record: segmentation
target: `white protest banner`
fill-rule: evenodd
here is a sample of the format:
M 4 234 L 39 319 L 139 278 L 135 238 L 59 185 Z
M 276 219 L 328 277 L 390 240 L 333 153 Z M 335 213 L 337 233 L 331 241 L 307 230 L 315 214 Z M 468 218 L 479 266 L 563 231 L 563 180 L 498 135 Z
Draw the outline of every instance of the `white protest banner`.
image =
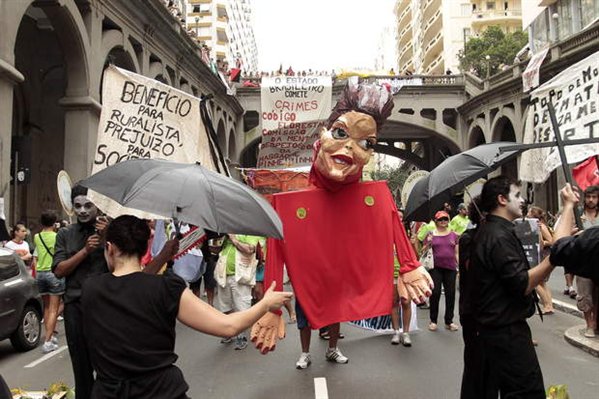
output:
M 400 77 L 398 78 L 381 78 L 376 80 L 377 84 L 381 85 L 386 84 L 390 84 L 392 94 L 394 95 L 398 93 L 402 87 L 407 86 L 423 86 L 423 79 L 420 77 Z
M 541 65 L 547 54 L 549 49 L 547 48 L 533 55 L 530 60 L 525 70 L 522 74 L 523 91 L 527 92 L 539 85 L 540 69 Z
M 104 72 L 102 92 L 102 109 L 98 129 L 97 142 L 92 169 L 93 174 L 107 167 L 126 160 L 139 158 L 164 159 L 184 163 L 200 162 L 202 166 L 212 170 L 216 169 L 210 153 L 210 143 L 200 115 L 200 106 L 199 99 L 158 81 L 110 65 Z M 88 197 L 98 208 L 111 217 L 128 214 L 147 219 L 157 219 L 162 217 L 156 215 L 124 207 L 99 193 L 89 190 Z
M 331 76 L 279 76 L 263 78 L 261 84 L 261 104 L 262 140 L 257 164 L 258 168 L 285 168 L 309 165 L 311 161 L 313 143 L 318 139 L 322 127 L 326 125 L 326 121 L 331 111 L 332 85 Z
M 523 140 L 523 144 L 532 144 L 550 142 L 555 141 L 547 106 L 549 101 L 553 102 L 561 135 L 565 144 L 572 140 L 593 138 L 599 136 L 599 51 L 565 70 L 532 92 Z M 561 164 L 557 146 L 546 148 L 534 149 L 523 152 L 520 165 L 520 179 L 531 182 L 540 183 L 546 180 L 552 171 Z M 565 145 L 565 152 L 569 163 L 579 162 L 593 155 L 599 154 L 599 144 L 582 144 L 573 146 Z
M 160 82 L 110 65 L 104 72 L 102 94 L 102 110 L 98 130 L 97 143 L 92 170 L 92 174 L 116 163 L 135 158 L 164 159 L 185 163 L 199 162 L 208 169 L 215 170 L 214 164 L 210 154 L 208 137 L 201 119 L 199 99 Z

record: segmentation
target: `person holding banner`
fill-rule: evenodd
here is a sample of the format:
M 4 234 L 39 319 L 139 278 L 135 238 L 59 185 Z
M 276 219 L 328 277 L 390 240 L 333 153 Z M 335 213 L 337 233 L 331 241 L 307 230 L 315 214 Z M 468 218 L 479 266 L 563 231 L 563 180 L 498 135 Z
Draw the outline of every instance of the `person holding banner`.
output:
M 313 149 L 313 160 L 309 178 L 312 188 L 273 195 L 272 205 L 283 221 L 285 240 L 269 239 L 265 273 L 265 285 L 275 280 L 281 287 L 285 263 L 306 323 L 300 322 L 300 314 L 296 309 L 302 340 L 302 354 L 295 366 L 302 369 L 310 365 L 309 342 L 311 330 L 331 325 L 329 345 L 325 353 L 326 360 L 336 363 L 348 363 L 348 357 L 343 355 L 336 345 L 339 323 L 391 314 L 393 298 L 393 255 L 395 247 L 400 266 L 401 291 L 400 297 L 420 302 L 431 294 L 432 280 L 418 261 L 398 214 L 393 197 L 386 182 L 360 182 L 363 167 L 367 164 L 374 150 L 377 134 L 393 109 L 393 99 L 388 87 L 371 84 L 360 84 L 350 81 L 333 110 Z M 275 348 L 277 338 L 284 336 L 281 315 L 270 312 L 258 321 L 252 329 L 252 341 L 263 354 Z

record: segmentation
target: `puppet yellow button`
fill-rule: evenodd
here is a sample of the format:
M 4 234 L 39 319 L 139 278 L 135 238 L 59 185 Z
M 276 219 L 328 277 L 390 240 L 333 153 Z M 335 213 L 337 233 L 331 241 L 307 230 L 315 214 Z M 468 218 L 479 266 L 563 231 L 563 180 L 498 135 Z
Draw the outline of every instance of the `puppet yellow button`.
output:
M 307 215 L 307 211 L 305 208 L 301 207 L 296 210 L 296 216 L 300 219 L 305 219 Z
M 373 206 L 375 202 L 374 197 L 369 195 L 364 198 L 365 205 L 366 204 L 368 206 Z

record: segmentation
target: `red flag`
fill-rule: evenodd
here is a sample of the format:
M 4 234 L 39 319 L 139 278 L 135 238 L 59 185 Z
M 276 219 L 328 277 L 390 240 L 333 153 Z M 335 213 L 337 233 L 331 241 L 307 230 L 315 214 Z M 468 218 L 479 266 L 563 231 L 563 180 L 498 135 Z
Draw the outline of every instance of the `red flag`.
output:
M 599 173 L 597 161 L 596 156 L 591 156 L 586 160 L 582 163 L 577 166 L 573 169 L 573 177 L 580 188 L 583 190 L 592 185 L 599 185 Z

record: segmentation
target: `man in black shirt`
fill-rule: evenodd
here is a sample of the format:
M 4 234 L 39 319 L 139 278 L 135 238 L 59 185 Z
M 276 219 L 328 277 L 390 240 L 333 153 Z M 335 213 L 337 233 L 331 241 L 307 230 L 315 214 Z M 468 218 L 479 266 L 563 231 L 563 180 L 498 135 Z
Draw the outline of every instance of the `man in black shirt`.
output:
M 560 222 L 555 230 L 555 242 L 551 250 L 551 254 L 550 259 L 552 264 L 564 266 L 566 272 L 591 279 L 594 283 L 599 285 L 599 265 L 597 265 L 597 259 L 599 259 L 599 226 L 594 227 L 584 230 L 580 235 L 574 236 L 570 236 L 573 229 L 573 210 L 579 199 L 578 193 L 574 192 L 568 183 L 561 191 L 561 196 L 563 204 L 562 215 Z
M 521 196 L 518 182 L 503 176 L 491 179 L 483 186 L 480 202 L 481 211 L 488 212 L 486 220 L 474 237 L 470 263 L 473 310 L 483 362 L 481 373 L 483 393 L 473 396 L 477 398 L 491 397 L 496 398 L 498 393 L 504 398 L 545 398 L 543 379 L 526 319 L 534 314 L 535 304 L 534 287 L 551 273 L 553 268 L 547 259 L 531 270 L 521 243 L 515 234 L 512 221 L 522 216 L 522 207 L 524 200 Z

